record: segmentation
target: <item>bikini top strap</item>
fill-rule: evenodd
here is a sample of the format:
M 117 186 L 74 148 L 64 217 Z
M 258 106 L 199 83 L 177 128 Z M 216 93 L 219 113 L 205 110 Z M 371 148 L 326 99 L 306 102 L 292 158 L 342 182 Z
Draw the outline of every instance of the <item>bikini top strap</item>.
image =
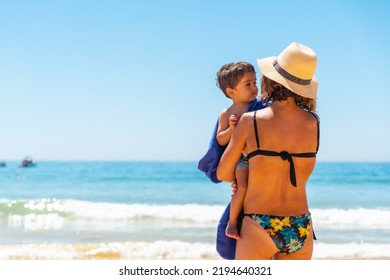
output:
M 256 118 L 256 111 L 254 111 L 253 121 L 255 134 L 257 146 L 257 150 L 258 149 L 260 148 L 259 143 L 258 131 L 257 127 Z
M 317 122 L 317 144 L 316 153 L 317 153 L 319 149 L 320 133 L 319 121 L 318 117 L 315 113 L 311 112 L 310 113 L 316 118 Z

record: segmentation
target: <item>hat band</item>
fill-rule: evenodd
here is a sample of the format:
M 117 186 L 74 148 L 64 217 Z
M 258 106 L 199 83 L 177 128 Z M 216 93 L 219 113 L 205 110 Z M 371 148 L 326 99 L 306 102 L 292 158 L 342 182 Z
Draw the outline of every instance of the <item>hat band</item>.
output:
M 311 81 L 311 79 L 302 79 L 295 76 L 289 73 L 285 70 L 278 64 L 277 60 L 276 59 L 273 63 L 273 65 L 276 71 L 285 78 L 295 83 L 302 85 L 309 85 Z

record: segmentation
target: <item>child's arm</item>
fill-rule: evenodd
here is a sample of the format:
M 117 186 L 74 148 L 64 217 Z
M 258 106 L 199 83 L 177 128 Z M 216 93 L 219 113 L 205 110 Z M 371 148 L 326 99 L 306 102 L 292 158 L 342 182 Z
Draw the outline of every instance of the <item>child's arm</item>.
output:
M 247 136 L 253 125 L 253 119 L 250 114 L 239 121 L 233 133 L 230 141 L 227 147 L 222 155 L 217 168 L 217 178 L 221 181 L 232 182 L 235 177 L 235 168 L 240 158 L 242 153 L 245 148 Z M 242 115 L 245 116 L 246 114 Z
M 224 146 L 228 144 L 230 140 L 233 131 L 238 119 L 235 115 L 230 115 L 229 117 L 227 110 L 223 110 L 225 111 L 222 111 L 219 118 L 218 127 L 216 138 L 219 145 Z

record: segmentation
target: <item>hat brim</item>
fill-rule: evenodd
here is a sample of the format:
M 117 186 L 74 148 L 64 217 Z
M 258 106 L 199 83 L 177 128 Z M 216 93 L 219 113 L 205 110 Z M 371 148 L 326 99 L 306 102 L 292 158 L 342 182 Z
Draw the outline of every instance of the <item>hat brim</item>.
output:
M 317 94 L 318 84 L 317 79 L 313 76 L 309 85 L 301 85 L 291 81 L 285 78 L 280 74 L 276 70 L 273 65 L 273 63 L 277 57 L 273 56 L 274 57 L 269 57 L 261 59 L 257 59 L 257 63 L 263 75 L 272 80 L 284 86 L 292 91 L 297 94 L 304 97 L 308 98 L 317 99 Z

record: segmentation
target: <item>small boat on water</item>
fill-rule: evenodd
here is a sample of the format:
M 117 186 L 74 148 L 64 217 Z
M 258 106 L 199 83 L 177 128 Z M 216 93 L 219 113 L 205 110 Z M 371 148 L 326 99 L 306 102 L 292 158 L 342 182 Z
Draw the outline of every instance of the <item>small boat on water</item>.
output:
M 2 161 L 1 163 L 0 161 L 0 167 L 6 167 L 6 163 Z
M 31 157 L 25 157 L 22 161 L 18 166 L 21 167 L 32 167 L 36 166 L 36 164 L 32 159 Z

